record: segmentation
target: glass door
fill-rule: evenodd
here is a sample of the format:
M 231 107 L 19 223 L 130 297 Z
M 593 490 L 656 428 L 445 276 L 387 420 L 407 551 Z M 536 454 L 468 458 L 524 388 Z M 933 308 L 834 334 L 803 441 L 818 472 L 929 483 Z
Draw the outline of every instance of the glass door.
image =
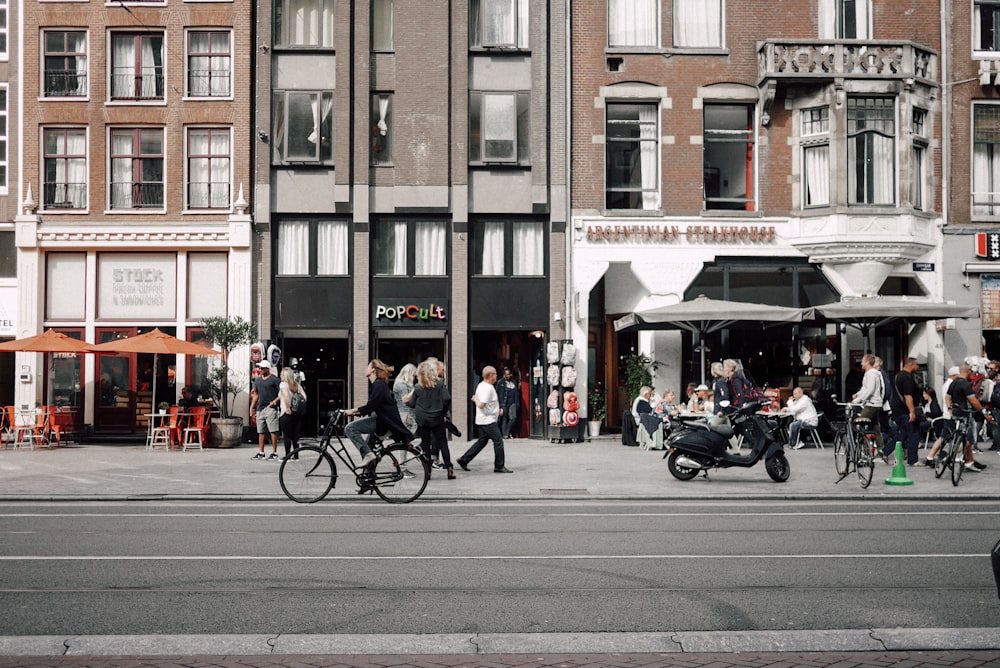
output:
M 94 427 L 97 432 L 135 432 L 136 377 L 134 371 L 134 354 L 123 353 L 97 354 L 96 366 L 97 372 L 97 395 L 95 403 Z M 121 328 L 119 329 L 97 329 L 97 344 L 137 335 L 137 328 Z

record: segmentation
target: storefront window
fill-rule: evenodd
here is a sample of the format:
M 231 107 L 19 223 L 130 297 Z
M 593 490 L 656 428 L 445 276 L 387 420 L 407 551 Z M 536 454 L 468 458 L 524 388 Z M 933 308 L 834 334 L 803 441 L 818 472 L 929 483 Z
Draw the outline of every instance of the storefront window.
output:
M 51 397 L 52 404 L 58 407 L 72 407 L 83 408 L 83 396 L 81 379 L 82 363 L 83 356 L 79 354 L 65 353 L 52 353 L 50 360 L 52 367 L 51 376 L 52 380 Z M 60 332 L 71 338 L 78 340 L 83 340 L 83 330 L 73 329 L 59 329 Z

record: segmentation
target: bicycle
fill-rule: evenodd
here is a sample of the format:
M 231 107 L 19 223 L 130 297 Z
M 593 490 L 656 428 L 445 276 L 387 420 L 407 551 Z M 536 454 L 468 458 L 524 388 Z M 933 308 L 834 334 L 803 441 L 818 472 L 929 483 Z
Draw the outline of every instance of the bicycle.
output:
M 836 402 L 844 419 L 837 427 L 834 436 L 834 456 L 836 469 L 839 476 L 837 483 L 849 475 L 852 465 L 857 474 L 861 488 L 866 488 L 870 485 L 874 471 L 877 445 L 872 427 L 871 420 L 857 416 L 861 409 L 861 405 Z
M 374 433 L 369 440 L 376 460 L 367 466 L 356 465 L 341 436 L 345 415 L 344 410 L 335 410 L 331 415 L 318 444 L 301 446 L 293 450 L 282 463 L 279 472 L 279 481 L 283 491 L 289 499 L 299 503 L 314 503 L 322 500 L 336 484 L 338 473 L 331 452 L 354 474 L 359 494 L 374 492 L 385 501 L 391 503 L 408 503 L 418 499 L 425 489 L 431 473 L 429 460 L 419 447 L 397 442 L 384 443 Z M 338 444 L 332 443 L 334 436 Z
M 949 424 L 946 420 L 943 424 L 945 439 L 934 463 L 935 478 L 940 478 L 946 469 L 950 469 L 953 486 L 958 486 L 964 470 L 966 437 L 968 429 L 968 416 L 954 417 Z

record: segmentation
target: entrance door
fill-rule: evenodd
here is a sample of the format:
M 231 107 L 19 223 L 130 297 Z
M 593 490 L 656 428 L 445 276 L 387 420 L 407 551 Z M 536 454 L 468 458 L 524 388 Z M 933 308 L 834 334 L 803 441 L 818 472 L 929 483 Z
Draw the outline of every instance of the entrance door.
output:
M 134 362 L 134 354 L 112 353 L 114 354 L 98 354 L 96 362 L 97 376 L 96 382 L 97 390 L 95 405 L 94 425 L 95 431 L 132 433 L 135 429 L 136 401 Z M 136 335 L 137 328 L 123 328 L 119 329 L 97 329 L 97 343 L 103 343 Z

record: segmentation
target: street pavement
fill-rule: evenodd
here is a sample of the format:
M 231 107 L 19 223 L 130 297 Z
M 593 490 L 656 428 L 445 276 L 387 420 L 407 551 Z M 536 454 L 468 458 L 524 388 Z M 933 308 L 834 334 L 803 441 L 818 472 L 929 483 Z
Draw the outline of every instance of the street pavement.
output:
M 579 666 L 602 665 L 631 666 L 922 666 L 1000 667 L 1000 627 L 966 629 L 876 629 L 635 634 L 479 634 L 475 636 L 127 636 L 17 637 L 0 635 L 0 668 L 15 666 L 374 666 Z M 786 483 L 771 482 L 762 465 L 713 471 L 686 482 L 670 477 L 662 452 L 622 446 L 616 434 L 570 444 L 533 439 L 513 439 L 506 442 L 506 464 L 513 474 L 494 474 L 490 446 L 452 481 L 437 469 L 418 503 L 460 500 L 768 500 L 823 499 L 996 501 L 1000 496 L 1000 456 L 987 450 L 976 457 L 989 467 L 981 473 L 967 473 L 956 488 L 946 476 L 936 479 L 931 468 L 905 467 L 910 486 L 885 484 L 894 468 L 879 462 L 870 488 L 862 489 L 853 474 L 837 483 L 831 446 L 788 451 L 792 474 Z M 289 502 L 279 488 L 277 462 L 251 460 L 257 446 L 182 452 L 147 449 L 140 445 L 90 445 L 0 451 L 0 502 L 199 500 Z M 359 502 L 383 503 L 376 497 L 357 497 L 352 475 L 346 475 L 324 503 Z M 452 442 L 452 459 L 458 459 L 468 442 Z

